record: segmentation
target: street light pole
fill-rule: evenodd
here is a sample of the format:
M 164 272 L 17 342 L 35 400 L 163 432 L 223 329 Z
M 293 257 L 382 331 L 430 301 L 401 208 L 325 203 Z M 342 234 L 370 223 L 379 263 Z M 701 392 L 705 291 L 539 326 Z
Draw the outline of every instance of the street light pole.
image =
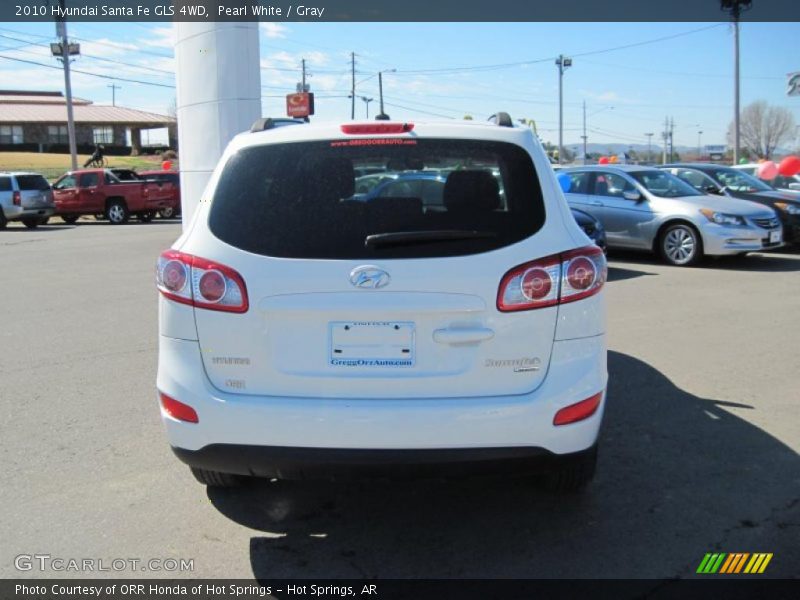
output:
M 563 72 L 572 65 L 572 59 L 561 55 L 554 61 L 558 68 L 559 78 L 559 126 L 558 163 L 563 164 Z
M 373 101 L 375 99 L 371 98 L 368 98 L 364 96 L 361 96 L 362 101 L 366 102 L 365 103 L 366 113 L 366 118 L 368 121 L 369 117 L 369 103 Z
M 645 135 L 648 139 L 648 162 L 651 163 L 653 162 L 652 159 L 651 144 L 654 133 L 650 132 L 651 133 L 645 133 Z
M 71 168 L 74 172 L 78 168 L 75 130 L 70 71 L 70 54 L 69 43 L 67 33 L 66 20 L 62 19 L 57 22 L 57 29 L 60 39 L 62 55 L 61 56 L 63 65 L 65 86 L 65 95 L 67 114 L 68 137 L 71 160 Z M 65 5 L 65 0 L 59 0 L 61 10 L 61 14 L 65 14 L 66 10 Z
M 702 155 L 702 148 L 701 139 L 703 132 L 704 131 L 700 130 L 698 132 L 698 158 L 699 160 Z
M 378 72 L 379 88 L 379 98 L 380 110 L 378 115 L 375 119 L 385 120 L 387 117 L 384 111 L 383 85 L 382 80 L 382 76 L 384 72 L 389 73 L 397 72 L 395 68 L 387 70 Z

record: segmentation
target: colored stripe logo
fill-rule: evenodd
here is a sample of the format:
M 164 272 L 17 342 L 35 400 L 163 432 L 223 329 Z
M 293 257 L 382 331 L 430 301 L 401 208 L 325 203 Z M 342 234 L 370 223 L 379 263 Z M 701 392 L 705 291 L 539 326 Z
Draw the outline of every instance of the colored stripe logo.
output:
M 763 574 L 767 566 L 773 557 L 773 553 L 706 553 L 696 571 L 699 574 Z

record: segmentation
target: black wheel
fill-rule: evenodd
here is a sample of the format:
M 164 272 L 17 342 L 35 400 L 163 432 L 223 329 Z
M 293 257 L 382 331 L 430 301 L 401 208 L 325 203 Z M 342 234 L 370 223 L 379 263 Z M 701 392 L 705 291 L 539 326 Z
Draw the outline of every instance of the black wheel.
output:
M 573 493 L 581 491 L 593 480 L 596 471 L 597 453 L 596 445 L 592 450 L 575 457 L 566 458 L 552 471 L 545 478 L 544 482 L 546 490 L 557 493 Z
M 158 211 L 159 216 L 163 219 L 170 219 L 175 217 L 175 209 L 172 207 L 165 207 Z
M 669 264 L 676 266 L 688 266 L 696 264 L 703 256 L 702 241 L 698 232 L 690 225 L 683 223 L 675 223 L 667 227 L 661 234 L 659 240 L 659 248 L 662 258 Z
M 140 222 L 144 223 L 148 223 L 152 221 L 155 217 L 155 213 L 153 212 L 147 212 L 145 213 L 141 213 L 137 214 L 137 218 Z
M 41 225 L 47 225 L 49 221 L 49 217 L 43 217 L 38 220 L 38 224 Z
M 61 215 L 61 219 L 66 223 L 68 224 L 72 224 L 76 223 L 79 218 L 79 215 Z
M 110 202 L 106 211 L 106 218 L 113 224 L 124 224 L 129 220 L 130 214 L 126 204 L 121 200 L 115 200 Z
M 0 229 L 5 229 L 7 225 L 7 220 L 1 207 L 0 208 Z
M 192 474 L 199 483 L 212 487 L 235 487 L 241 485 L 243 478 L 232 474 L 191 467 Z
M 27 218 L 23 218 L 22 222 L 26 228 L 30 229 L 34 229 L 37 228 L 40 223 L 38 217 L 37 219 Z

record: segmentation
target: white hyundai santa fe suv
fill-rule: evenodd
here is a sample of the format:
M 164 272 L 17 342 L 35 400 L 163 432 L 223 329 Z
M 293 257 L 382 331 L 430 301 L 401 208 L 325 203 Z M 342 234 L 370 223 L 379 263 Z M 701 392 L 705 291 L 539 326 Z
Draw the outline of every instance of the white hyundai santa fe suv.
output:
M 202 484 L 232 486 L 244 477 L 303 478 L 402 473 L 420 476 L 487 469 L 542 474 L 553 489 L 580 490 L 594 474 L 607 382 L 606 354 L 605 257 L 575 223 L 545 154 L 529 128 L 514 126 L 504 112 L 485 123 L 379 122 L 311 125 L 299 121 L 262 119 L 230 143 L 210 180 L 189 228 L 157 261 L 160 321 L 157 387 L 162 416 L 172 448 Z M 390 194 L 355 194 L 358 173 L 399 175 L 420 185 L 390 186 Z

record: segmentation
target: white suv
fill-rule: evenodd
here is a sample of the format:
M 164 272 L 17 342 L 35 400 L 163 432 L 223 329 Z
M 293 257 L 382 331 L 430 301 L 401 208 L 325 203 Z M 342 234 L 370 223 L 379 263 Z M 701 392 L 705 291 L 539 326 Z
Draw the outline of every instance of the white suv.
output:
M 502 112 L 491 122 L 306 124 L 298 121 L 262 119 L 230 143 L 208 184 L 190 227 L 157 261 L 157 286 L 160 293 L 160 336 L 157 386 L 163 420 L 174 452 L 207 485 L 233 485 L 244 475 L 289 478 L 407 472 L 418 475 L 476 469 L 542 471 L 555 489 L 581 489 L 593 476 L 607 381 L 606 357 L 605 258 L 575 223 L 544 152 L 528 128 L 515 127 Z M 414 195 L 355 194 L 355 174 L 369 171 L 420 179 Z

